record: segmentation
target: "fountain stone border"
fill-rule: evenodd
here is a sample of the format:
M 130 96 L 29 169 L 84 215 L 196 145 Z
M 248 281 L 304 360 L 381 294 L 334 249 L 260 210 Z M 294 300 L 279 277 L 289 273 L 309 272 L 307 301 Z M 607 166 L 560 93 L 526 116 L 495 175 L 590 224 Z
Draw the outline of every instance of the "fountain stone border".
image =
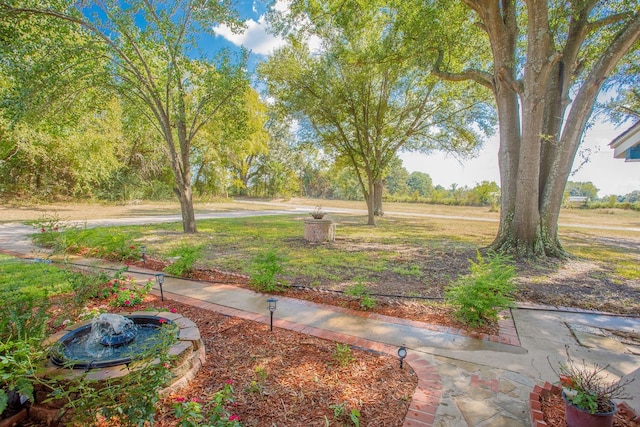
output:
M 179 329 L 176 341 L 168 350 L 168 354 L 173 358 L 173 366 L 171 370 L 174 376 L 169 385 L 159 392 L 163 396 L 180 389 L 185 386 L 194 378 L 206 359 L 205 348 L 198 327 L 194 322 L 178 313 L 154 311 L 136 311 L 117 313 L 125 316 L 140 315 L 164 318 L 173 322 Z M 101 368 L 93 368 L 86 372 L 84 368 L 71 369 L 58 366 L 48 358 L 42 373 L 43 377 L 55 377 L 61 380 L 76 378 L 85 375 L 89 379 L 101 381 L 111 379 L 116 379 L 127 375 L 129 371 L 127 364 L 113 366 Z M 43 420 L 55 419 L 61 406 L 54 401 L 43 403 L 49 396 L 48 391 L 37 387 L 35 391 L 35 401 L 31 407 L 30 412 L 32 417 Z M 71 325 L 67 325 L 65 329 L 48 337 L 44 342 L 45 346 L 53 345 L 70 332 L 91 323 L 91 319 Z

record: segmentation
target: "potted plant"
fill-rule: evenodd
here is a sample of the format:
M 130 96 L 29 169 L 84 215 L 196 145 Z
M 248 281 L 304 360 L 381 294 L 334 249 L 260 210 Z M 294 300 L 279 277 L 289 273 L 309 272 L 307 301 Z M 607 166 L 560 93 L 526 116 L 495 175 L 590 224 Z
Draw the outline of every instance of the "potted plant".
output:
M 323 211 L 321 206 L 316 206 L 316 207 L 314 210 L 310 215 L 315 219 L 322 219 L 325 215 L 326 213 Z
M 581 364 L 577 364 L 569 353 L 568 347 L 566 347 L 567 362 L 560 365 L 559 371 L 556 371 L 562 391 L 562 396 L 565 402 L 565 419 L 567 427 L 611 427 L 617 408 L 614 398 L 620 399 L 629 398 L 624 393 L 624 387 L 633 380 L 622 381 L 618 380 L 610 381 L 605 379 L 603 373 L 610 365 L 601 366 L 597 364 L 590 366 L 583 360 Z

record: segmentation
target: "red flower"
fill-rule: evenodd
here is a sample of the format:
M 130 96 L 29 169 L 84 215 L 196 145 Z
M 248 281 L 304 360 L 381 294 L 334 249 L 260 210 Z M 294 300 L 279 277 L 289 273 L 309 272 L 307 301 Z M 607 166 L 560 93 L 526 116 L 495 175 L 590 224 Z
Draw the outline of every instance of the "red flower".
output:
M 132 303 L 128 300 L 127 300 L 123 302 L 125 303 L 124 304 L 128 306 L 129 305 Z
M 135 249 L 135 246 L 130 246 L 129 248 L 133 250 Z
M 58 226 L 54 227 L 54 231 L 58 231 L 58 227 L 56 227 Z
M 163 318 L 160 318 L 158 322 L 161 324 L 163 324 L 167 322 L 167 320 Z
M 229 379 L 225 381 L 226 384 L 231 385 L 233 384 L 233 380 L 231 379 Z
M 170 308 L 169 312 L 170 311 L 172 313 L 177 313 L 177 309 L 173 308 Z
M 176 397 L 175 400 L 177 402 L 184 402 L 186 399 L 183 397 Z
M 240 417 L 238 415 L 234 414 L 229 417 L 229 421 L 240 421 Z
M 45 228 L 41 228 L 41 232 L 44 233 L 45 232 Z
M 566 387 L 573 388 L 575 384 L 575 382 L 573 378 L 569 376 L 562 375 L 559 377 L 559 381 L 561 385 Z
M 191 397 L 191 402 L 197 402 L 195 403 L 199 402 L 199 399 L 197 397 L 193 397 L 192 399 Z

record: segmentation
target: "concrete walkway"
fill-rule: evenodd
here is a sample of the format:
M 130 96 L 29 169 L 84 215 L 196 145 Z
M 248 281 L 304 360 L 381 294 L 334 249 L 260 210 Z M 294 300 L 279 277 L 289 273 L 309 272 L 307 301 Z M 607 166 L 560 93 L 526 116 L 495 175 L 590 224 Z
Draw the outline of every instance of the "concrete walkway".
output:
M 417 374 L 419 381 L 404 426 L 530 426 L 529 399 L 534 385 L 557 381 L 550 364 L 557 366 L 564 358 L 566 345 L 574 358 L 610 366 L 608 370 L 612 375 L 637 378 L 626 390 L 634 398 L 626 402 L 640 414 L 640 347 L 616 338 L 611 331 L 640 333 L 640 319 L 577 311 L 564 311 L 548 307 L 523 307 L 512 310 L 501 323 L 499 336 L 471 336 L 463 331 L 455 331 L 426 324 L 359 312 L 287 298 L 278 298 L 278 306 L 274 318 L 274 327 L 285 328 L 394 355 L 402 344 L 409 349 L 408 364 Z M 164 297 L 229 315 L 260 322 L 268 323 L 267 295 L 231 285 L 192 281 L 167 277 L 163 287 Z M 19 225 L 0 224 L 0 250 L 28 257 L 43 257 L 44 253 L 31 245 L 25 233 L 33 232 L 31 228 Z M 96 260 L 77 259 L 72 261 L 92 268 L 118 268 L 118 265 Z M 130 273 L 143 282 L 156 272 L 132 266 Z

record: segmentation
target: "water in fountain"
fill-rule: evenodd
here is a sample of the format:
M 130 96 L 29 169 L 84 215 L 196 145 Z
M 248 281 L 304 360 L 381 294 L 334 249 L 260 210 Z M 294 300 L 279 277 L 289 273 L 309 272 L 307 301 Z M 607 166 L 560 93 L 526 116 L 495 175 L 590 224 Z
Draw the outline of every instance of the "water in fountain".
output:
M 127 344 L 135 338 L 136 331 L 136 327 L 133 321 L 126 317 L 116 314 L 104 313 L 96 317 L 92 322 L 92 327 L 87 342 L 87 346 L 95 346 L 96 343 L 110 347 L 116 347 Z
M 161 339 L 158 333 L 160 326 L 169 320 L 152 316 L 139 315 L 127 317 L 110 313 L 104 313 L 93 320 L 91 325 L 86 325 L 72 331 L 59 340 L 58 345 L 52 356 L 52 360 L 59 365 L 70 365 L 74 367 L 81 367 L 111 366 L 128 362 L 159 343 Z

